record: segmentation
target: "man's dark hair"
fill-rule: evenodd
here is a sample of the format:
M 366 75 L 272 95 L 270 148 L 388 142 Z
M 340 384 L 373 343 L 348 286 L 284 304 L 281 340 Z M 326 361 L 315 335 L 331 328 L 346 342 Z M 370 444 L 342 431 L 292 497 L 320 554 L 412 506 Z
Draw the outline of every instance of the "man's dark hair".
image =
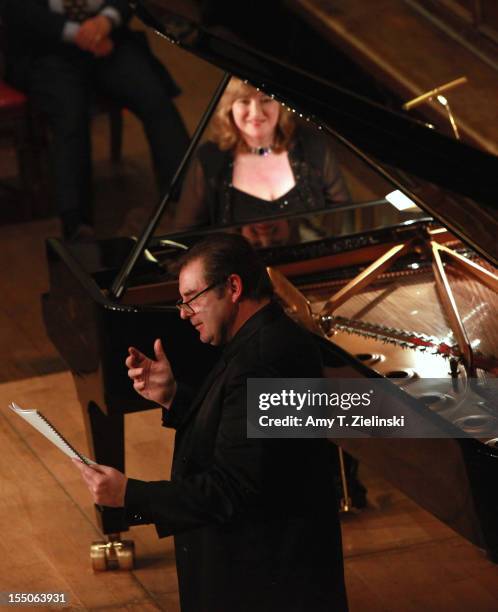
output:
M 189 263 L 200 258 L 204 264 L 205 278 L 207 284 L 223 284 L 231 274 L 238 274 L 242 281 L 243 289 L 242 296 L 249 299 L 259 300 L 273 296 L 273 287 L 265 267 L 256 252 L 247 240 L 239 234 L 219 233 L 210 235 L 194 245 L 180 257 L 175 266 L 178 272 Z

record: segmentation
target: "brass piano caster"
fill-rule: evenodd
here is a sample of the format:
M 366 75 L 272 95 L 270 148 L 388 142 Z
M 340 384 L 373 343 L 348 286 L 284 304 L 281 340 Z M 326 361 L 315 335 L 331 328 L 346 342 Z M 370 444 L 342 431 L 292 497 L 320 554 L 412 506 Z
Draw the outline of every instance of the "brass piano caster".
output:
M 94 571 L 104 571 L 116 569 L 129 571 L 133 569 L 134 563 L 134 542 L 130 540 L 120 540 L 120 534 L 113 534 L 108 536 L 108 542 L 103 541 L 93 542 L 90 549 L 90 555 L 92 563 L 92 567 Z

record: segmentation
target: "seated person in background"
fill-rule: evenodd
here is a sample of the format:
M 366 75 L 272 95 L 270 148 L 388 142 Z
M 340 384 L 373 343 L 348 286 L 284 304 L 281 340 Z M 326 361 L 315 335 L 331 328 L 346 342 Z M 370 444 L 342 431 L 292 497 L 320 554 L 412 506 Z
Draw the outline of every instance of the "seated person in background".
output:
M 178 230 L 209 224 L 245 223 L 249 220 L 279 214 L 320 209 L 326 206 L 349 201 L 349 194 L 328 138 L 315 129 L 296 123 L 294 115 L 273 98 L 236 78 L 232 78 L 220 101 L 213 122 L 211 140 L 200 146 L 186 176 L 176 215 L 175 226 Z M 271 229 L 267 223 L 262 227 L 253 226 L 244 229 L 244 234 L 253 244 L 269 242 Z M 275 234 L 281 238 L 286 232 L 281 223 L 275 226 Z
M 7 33 L 7 80 L 28 94 L 34 106 L 46 114 L 52 134 L 53 160 L 57 211 L 61 218 L 64 236 L 69 239 L 82 239 L 92 234 L 91 149 L 89 119 L 96 92 L 119 105 L 129 109 L 141 119 L 151 150 L 154 167 L 161 192 L 166 190 L 188 144 L 188 134 L 171 99 L 180 92 L 163 65 L 152 55 L 141 32 L 133 32 L 127 26 L 131 11 L 127 0 L 3 0 L 0 6 Z

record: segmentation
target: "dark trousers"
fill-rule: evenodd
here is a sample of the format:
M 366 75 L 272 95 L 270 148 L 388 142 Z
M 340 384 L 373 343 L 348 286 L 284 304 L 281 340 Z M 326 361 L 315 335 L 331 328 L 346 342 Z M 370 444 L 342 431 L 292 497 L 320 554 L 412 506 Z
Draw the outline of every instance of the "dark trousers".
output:
M 115 43 L 114 51 L 107 57 L 98 59 L 68 44 L 61 52 L 44 55 L 34 60 L 30 68 L 27 87 L 34 104 L 47 116 L 53 139 L 53 154 L 56 206 L 65 226 L 65 233 L 70 233 L 70 227 L 82 222 L 91 223 L 92 184 L 91 177 L 91 147 L 89 121 L 92 107 L 99 94 L 132 111 L 142 122 L 148 140 L 160 192 L 164 194 L 188 145 L 189 138 L 182 120 L 171 99 L 177 90 L 167 71 L 140 39 L 138 33 L 126 32 Z

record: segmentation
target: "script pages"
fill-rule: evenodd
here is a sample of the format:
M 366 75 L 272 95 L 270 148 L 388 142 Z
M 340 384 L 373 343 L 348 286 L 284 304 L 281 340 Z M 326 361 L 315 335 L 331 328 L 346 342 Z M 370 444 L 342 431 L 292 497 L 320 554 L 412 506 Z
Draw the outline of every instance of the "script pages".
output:
M 88 465 L 93 465 L 96 463 L 78 452 L 64 437 L 49 421 L 42 413 L 34 409 L 24 409 L 13 402 L 9 404 L 9 408 L 26 421 L 60 449 L 63 453 L 72 458 L 76 458 Z

